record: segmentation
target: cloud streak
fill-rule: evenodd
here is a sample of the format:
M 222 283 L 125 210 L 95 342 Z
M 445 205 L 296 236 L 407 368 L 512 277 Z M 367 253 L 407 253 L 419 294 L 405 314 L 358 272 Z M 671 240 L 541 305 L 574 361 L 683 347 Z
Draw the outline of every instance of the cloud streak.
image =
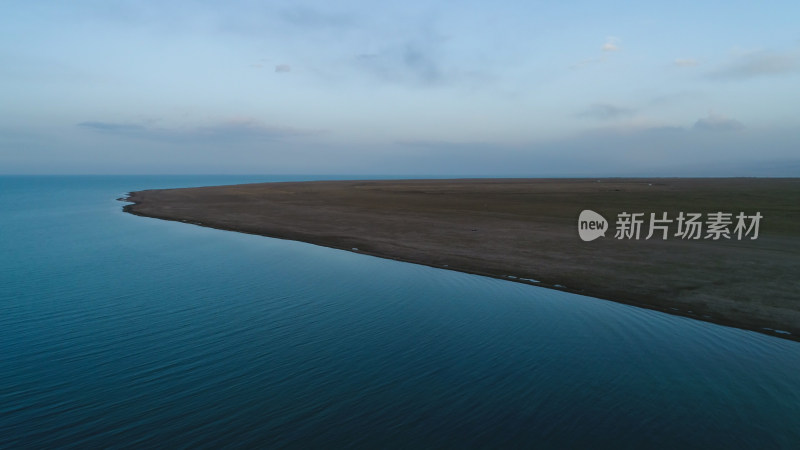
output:
M 253 119 L 234 119 L 206 126 L 187 128 L 165 128 L 146 126 L 141 124 L 94 121 L 87 121 L 76 124 L 80 128 L 104 134 L 130 138 L 176 143 L 228 142 L 259 141 L 268 140 L 272 141 L 318 134 L 319 131 L 303 130 L 287 127 L 269 126 Z
M 693 129 L 701 131 L 735 131 L 744 129 L 745 127 L 740 121 L 723 116 L 719 114 L 710 113 L 708 117 L 699 119 L 694 124 Z
M 585 110 L 577 114 L 578 117 L 606 120 L 629 116 L 636 112 L 632 109 L 605 103 L 595 103 Z
M 699 65 L 699 61 L 695 59 L 691 58 L 678 58 L 674 60 L 673 64 L 678 67 L 694 67 L 698 65 Z
M 706 75 L 709 79 L 716 80 L 733 81 L 750 79 L 758 77 L 779 75 L 797 72 L 800 67 L 800 52 L 781 53 L 765 51 L 757 51 L 740 56 L 710 72 Z
M 328 28 L 337 29 L 346 28 L 354 26 L 356 21 L 353 16 L 341 13 L 333 13 L 312 8 L 305 6 L 295 6 L 281 11 L 279 15 L 283 20 L 295 26 L 304 28 L 315 29 Z
M 662 176 L 737 176 L 747 175 L 797 176 L 800 163 L 795 151 L 797 132 L 793 130 L 745 133 L 700 133 L 690 127 L 662 125 L 623 125 L 592 130 L 579 135 L 517 144 L 500 144 L 488 142 L 417 141 L 411 140 L 394 142 L 397 149 L 393 160 L 385 165 L 401 173 L 423 167 L 431 171 L 467 175 L 504 173 L 525 176 L 631 176 L 653 175 Z M 768 149 L 767 153 L 755 155 L 751 150 L 756 147 Z

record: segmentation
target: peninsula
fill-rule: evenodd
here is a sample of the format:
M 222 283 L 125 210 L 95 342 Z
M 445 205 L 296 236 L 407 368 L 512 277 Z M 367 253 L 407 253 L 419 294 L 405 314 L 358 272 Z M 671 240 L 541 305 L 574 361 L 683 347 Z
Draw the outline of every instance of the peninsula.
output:
M 800 337 L 800 179 L 674 179 L 657 178 L 651 179 L 471 179 L 286 182 L 131 192 L 124 210 L 133 214 L 310 243 L 387 258 L 548 287 L 756 331 L 799 341 Z M 679 213 L 702 213 L 703 222 L 714 212 L 732 213 L 731 233 L 738 213 L 761 214 L 758 237 L 749 236 L 713 239 L 702 236 L 698 239 L 675 237 Z M 607 235 L 586 243 L 578 236 L 578 215 L 587 208 L 608 219 Z M 615 223 L 622 212 L 644 214 L 640 238 L 614 238 Z M 672 219 L 666 241 L 660 231 L 647 240 L 650 212 Z

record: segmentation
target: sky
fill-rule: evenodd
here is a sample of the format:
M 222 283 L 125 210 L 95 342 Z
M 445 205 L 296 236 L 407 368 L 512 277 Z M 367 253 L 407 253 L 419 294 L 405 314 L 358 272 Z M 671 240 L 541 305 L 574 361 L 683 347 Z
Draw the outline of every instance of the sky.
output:
M 463 176 L 800 176 L 800 1 L 678 1 L 660 2 L 582 1 L 484 1 L 434 2 L 411 0 L 395 4 L 361 1 L 93 1 L 41 2 L 0 0 L 0 174 L 432 174 Z

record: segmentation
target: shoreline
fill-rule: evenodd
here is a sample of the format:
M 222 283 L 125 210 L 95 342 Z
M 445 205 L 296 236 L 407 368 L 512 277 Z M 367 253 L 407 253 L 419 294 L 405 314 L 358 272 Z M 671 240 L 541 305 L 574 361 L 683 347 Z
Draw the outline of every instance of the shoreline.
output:
M 800 341 L 800 324 L 794 320 L 800 316 L 800 299 L 789 297 L 790 302 L 780 316 L 771 315 L 773 320 L 762 317 L 750 317 L 746 314 L 720 315 L 721 309 L 690 301 L 664 301 L 664 297 L 636 294 L 614 295 L 613 292 L 625 292 L 612 286 L 626 284 L 620 280 L 601 279 L 612 288 L 600 289 L 581 283 L 582 277 L 536 274 L 512 264 L 480 266 L 475 264 L 445 263 L 447 257 L 431 252 L 388 251 L 398 243 L 385 242 L 384 236 L 376 236 L 372 243 L 362 228 L 347 235 L 326 233 L 329 228 L 316 219 L 309 230 L 308 216 L 302 216 L 310 211 L 317 213 L 324 209 L 325 217 L 338 224 L 337 231 L 346 230 L 364 216 L 363 209 L 353 217 L 353 205 L 361 201 L 359 189 L 365 188 L 371 196 L 375 190 L 389 193 L 406 192 L 411 187 L 412 197 L 419 195 L 413 190 L 421 188 L 423 197 L 441 195 L 436 189 L 465 185 L 471 188 L 499 190 L 498 195 L 512 195 L 503 191 L 509 184 L 513 195 L 519 194 L 518 186 L 545 184 L 545 191 L 571 184 L 583 185 L 593 183 L 627 187 L 631 185 L 652 186 L 656 183 L 670 185 L 688 183 L 725 183 L 729 182 L 749 184 L 760 181 L 747 179 L 649 179 L 469 179 L 427 180 L 380 180 L 285 182 L 130 192 L 127 197 L 119 200 L 131 203 L 123 206 L 123 211 L 135 215 L 281 239 L 293 240 L 382 258 L 499 279 L 587 296 L 727 326 L 735 327 L 785 339 Z M 259 218 L 267 217 L 282 209 L 288 209 L 305 220 L 292 221 L 292 213 L 280 220 L 265 224 L 253 217 L 252 210 L 255 204 L 262 206 L 265 198 L 268 207 Z M 579 242 L 578 247 L 590 248 L 596 242 L 580 242 L 577 237 L 576 212 L 564 234 Z M 793 235 L 786 236 L 778 232 L 778 247 L 783 249 L 788 241 L 791 248 L 800 248 L 800 239 Z M 422 201 L 417 211 L 403 210 L 403 218 L 411 217 L 416 213 L 425 215 L 429 206 Z M 789 182 L 793 194 L 800 191 L 800 179 L 780 179 Z M 734 252 L 747 256 L 754 251 L 751 245 L 737 249 L 734 241 Z M 708 243 L 694 242 L 699 246 L 688 253 L 708 251 Z M 338 206 L 334 201 L 338 196 L 347 207 L 342 211 L 329 211 Z M 642 252 L 634 247 L 616 251 L 623 261 L 626 252 Z M 674 241 L 677 249 L 687 252 L 686 242 Z M 488 212 L 488 216 L 498 216 L 509 211 L 501 210 Z M 309 195 L 296 196 L 304 190 L 317 199 L 309 204 Z M 464 213 L 470 216 L 487 213 L 472 209 Z M 248 217 L 248 222 L 230 220 L 238 215 Z M 784 321 L 774 320 L 788 312 L 792 314 Z M 569 249 L 564 249 L 558 257 L 570 257 Z M 460 219 L 456 217 L 448 223 L 458 225 Z M 773 296 L 768 292 L 761 292 L 765 299 Z M 291 226 L 303 223 L 302 231 Z M 585 267 L 575 267 L 565 264 L 574 271 Z M 767 180 L 765 184 L 774 184 L 775 180 Z M 342 188 L 348 192 L 341 198 Z M 378 192 L 377 199 L 386 200 L 381 198 L 382 193 Z M 639 276 L 640 280 L 654 281 L 649 279 Z M 663 291 L 670 293 L 669 285 Z M 359 239 L 367 244 L 358 245 Z M 480 229 L 469 228 L 474 233 Z M 794 267 L 787 267 L 791 274 Z M 729 244 L 725 249 L 730 254 Z M 643 244 L 647 241 L 636 241 Z

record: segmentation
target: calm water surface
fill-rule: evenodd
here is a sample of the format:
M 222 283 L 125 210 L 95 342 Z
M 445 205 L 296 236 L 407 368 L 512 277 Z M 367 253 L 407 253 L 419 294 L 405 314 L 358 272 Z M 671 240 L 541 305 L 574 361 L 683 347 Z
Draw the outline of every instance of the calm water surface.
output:
M 726 448 L 800 448 L 800 343 L 571 294 L 303 244 L 122 214 L 118 197 L 131 190 L 279 180 L 276 177 L 234 177 L 0 177 L 0 447 L 222 447 L 226 446 L 359 447 Z

